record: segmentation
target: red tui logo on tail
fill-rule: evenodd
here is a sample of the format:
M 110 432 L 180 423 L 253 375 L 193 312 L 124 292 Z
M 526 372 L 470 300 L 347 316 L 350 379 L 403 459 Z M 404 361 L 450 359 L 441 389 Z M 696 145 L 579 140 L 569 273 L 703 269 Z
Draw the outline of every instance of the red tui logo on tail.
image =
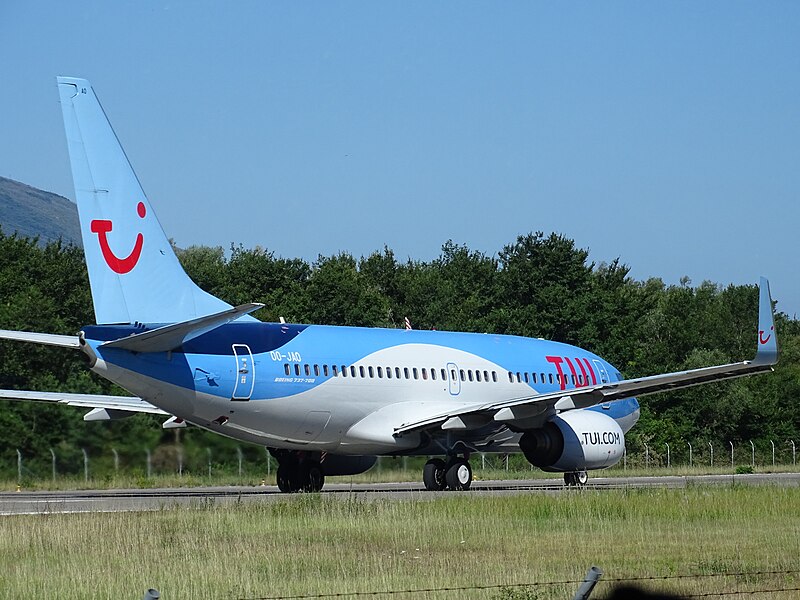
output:
M 140 257 L 143 245 L 143 237 L 142 233 L 138 233 L 134 247 L 130 254 L 124 258 L 117 257 L 111 249 L 108 240 L 107 235 L 113 228 L 113 223 L 109 220 L 98 220 L 91 221 L 90 232 L 98 234 L 98 239 L 104 260 L 113 271 L 119 274 L 125 274 L 130 272 L 136 265 Z M 146 208 L 143 202 L 139 202 L 137 206 L 137 212 L 140 218 L 146 217 Z

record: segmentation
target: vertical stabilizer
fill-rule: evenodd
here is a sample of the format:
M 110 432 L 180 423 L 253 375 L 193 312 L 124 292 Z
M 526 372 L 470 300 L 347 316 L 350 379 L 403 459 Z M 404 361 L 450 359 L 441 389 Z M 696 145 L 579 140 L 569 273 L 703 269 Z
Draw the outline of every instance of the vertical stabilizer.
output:
M 168 323 L 189 320 L 225 310 L 231 306 L 198 288 L 183 270 L 89 82 L 82 79 L 57 77 L 79 214 L 83 241 L 97 324 L 142 322 L 147 323 Z

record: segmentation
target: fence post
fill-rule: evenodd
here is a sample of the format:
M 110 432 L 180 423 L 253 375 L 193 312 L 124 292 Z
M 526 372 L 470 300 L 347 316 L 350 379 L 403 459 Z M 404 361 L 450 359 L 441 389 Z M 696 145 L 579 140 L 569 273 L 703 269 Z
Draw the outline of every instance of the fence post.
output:
M 754 444 L 752 440 L 749 441 L 749 442 L 751 446 L 751 452 L 752 450 L 751 459 L 751 466 L 754 470 L 755 466 L 755 448 Z
M 147 478 L 149 479 L 151 478 L 152 468 L 151 453 L 149 449 L 150 448 L 145 448 L 146 456 L 146 468 Z
M 211 477 L 212 473 L 212 456 L 211 449 L 207 447 L 206 450 L 208 465 L 208 476 Z
M 665 443 L 666 448 L 667 452 L 667 467 L 669 470 L 670 466 L 670 447 L 668 443 Z
M 481 469 L 484 470 L 485 470 L 485 453 L 481 453 Z
M 242 468 L 243 454 L 241 448 L 237 445 L 236 452 L 237 450 L 238 466 L 238 475 L 241 479 L 242 473 Z
M 734 468 L 734 445 L 732 441 L 729 441 L 729 442 L 731 449 L 731 468 Z
M 692 446 L 690 442 L 687 442 L 689 450 L 689 467 L 692 468 L 693 459 L 692 454 Z
M 178 471 L 179 477 L 182 477 L 183 465 L 183 451 L 182 446 L 178 446 L 177 449 L 178 467 Z
M 792 462 L 793 466 L 796 466 L 796 450 L 795 443 L 793 440 L 789 440 L 790 443 L 792 447 Z
M 625 446 L 623 450 L 623 470 L 626 471 L 627 469 L 627 447 Z
M 18 476 L 18 483 L 21 482 L 22 476 L 22 455 L 19 449 L 16 449 L 17 456 Z
M 56 456 L 52 448 L 49 449 L 51 455 L 52 477 L 52 481 L 55 482 L 56 478 Z
M 775 466 L 775 446 L 774 441 L 770 440 L 771 447 L 772 451 L 772 463 L 773 469 Z
M 119 457 L 118 453 L 115 448 L 112 448 L 112 453 L 114 457 L 115 476 L 117 473 L 118 475 L 119 467 Z
M 85 449 L 86 448 L 82 448 L 82 452 L 84 460 L 84 472 L 85 482 L 88 482 L 89 476 L 89 460 L 88 455 Z
M 710 467 L 712 467 L 713 469 L 714 457 L 713 445 L 711 442 L 707 442 L 710 448 Z
M 645 448 L 646 467 L 649 471 L 649 448 L 647 443 L 643 441 Z
M 592 566 L 587 573 L 583 582 L 573 597 L 573 600 L 586 600 L 590 595 L 593 589 L 601 577 L 603 573 L 598 567 Z
M 271 458 L 268 447 L 265 447 L 266 458 L 267 468 L 267 476 L 270 476 L 271 472 Z

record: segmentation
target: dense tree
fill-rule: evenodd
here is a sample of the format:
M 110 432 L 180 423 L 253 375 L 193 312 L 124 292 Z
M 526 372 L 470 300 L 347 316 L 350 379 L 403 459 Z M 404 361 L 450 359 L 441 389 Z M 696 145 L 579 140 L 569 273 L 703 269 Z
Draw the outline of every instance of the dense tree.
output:
M 228 255 L 221 248 L 193 247 L 177 252 L 188 273 L 202 288 L 234 305 L 258 300 L 267 306 L 255 315 L 263 320 L 401 328 L 407 316 L 416 328 L 505 333 L 549 338 L 581 345 L 609 359 L 630 377 L 746 359 L 754 350 L 758 293 L 755 285 L 721 287 L 708 281 L 694 287 L 687 278 L 678 285 L 666 285 L 660 279 L 632 280 L 629 267 L 617 260 L 595 266 L 586 251 L 562 235 L 538 232 L 519 237 L 492 256 L 448 240 L 435 260 L 399 262 L 388 247 L 359 260 L 345 252 L 313 262 L 277 257 L 268 250 L 233 247 Z M 783 353 L 775 374 L 642 397 L 642 419 L 629 443 L 735 442 L 800 439 L 800 322 L 779 313 L 776 320 Z M 81 249 L 56 243 L 41 244 L 0 233 L 0 328 L 73 334 L 93 319 L 91 296 Z M 160 429 L 158 418 L 141 415 L 113 423 L 84 423 L 81 411 L 66 407 L 29 403 L 6 403 L 0 414 L 0 471 L 13 470 L 16 449 L 45 461 L 53 447 L 66 468 L 80 470 L 82 448 L 99 453 L 114 447 L 128 462 L 160 443 L 159 460 L 173 460 L 175 433 Z M 0 388 L 123 393 L 87 370 L 82 354 L 53 348 L 0 341 Z M 228 453 L 235 443 L 195 428 L 179 433 L 186 454 Z M 254 448 L 246 450 L 256 458 L 261 450 Z

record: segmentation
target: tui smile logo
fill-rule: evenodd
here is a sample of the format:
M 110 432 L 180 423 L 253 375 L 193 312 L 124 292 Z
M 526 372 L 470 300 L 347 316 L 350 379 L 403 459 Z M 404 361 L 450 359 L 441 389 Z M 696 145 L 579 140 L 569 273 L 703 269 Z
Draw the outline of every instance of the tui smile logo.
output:
M 143 245 L 143 234 L 138 232 L 133 249 L 127 257 L 123 258 L 117 257 L 111 249 L 109 245 L 107 234 L 113 229 L 113 223 L 109 220 L 97 220 L 91 221 L 90 231 L 97 234 L 99 243 L 104 260 L 113 271 L 119 274 L 125 274 L 130 272 L 136 265 L 140 257 Z M 139 202 L 137 206 L 137 213 L 139 217 L 143 219 L 146 215 L 146 208 L 143 202 Z
M 765 331 L 760 329 L 759 334 L 759 341 L 761 345 L 764 345 L 768 343 L 772 335 L 772 331 L 774 331 L 774 327 L 773 325 L 770 329 L 770 333 L 765 337 L 764 336 Z

